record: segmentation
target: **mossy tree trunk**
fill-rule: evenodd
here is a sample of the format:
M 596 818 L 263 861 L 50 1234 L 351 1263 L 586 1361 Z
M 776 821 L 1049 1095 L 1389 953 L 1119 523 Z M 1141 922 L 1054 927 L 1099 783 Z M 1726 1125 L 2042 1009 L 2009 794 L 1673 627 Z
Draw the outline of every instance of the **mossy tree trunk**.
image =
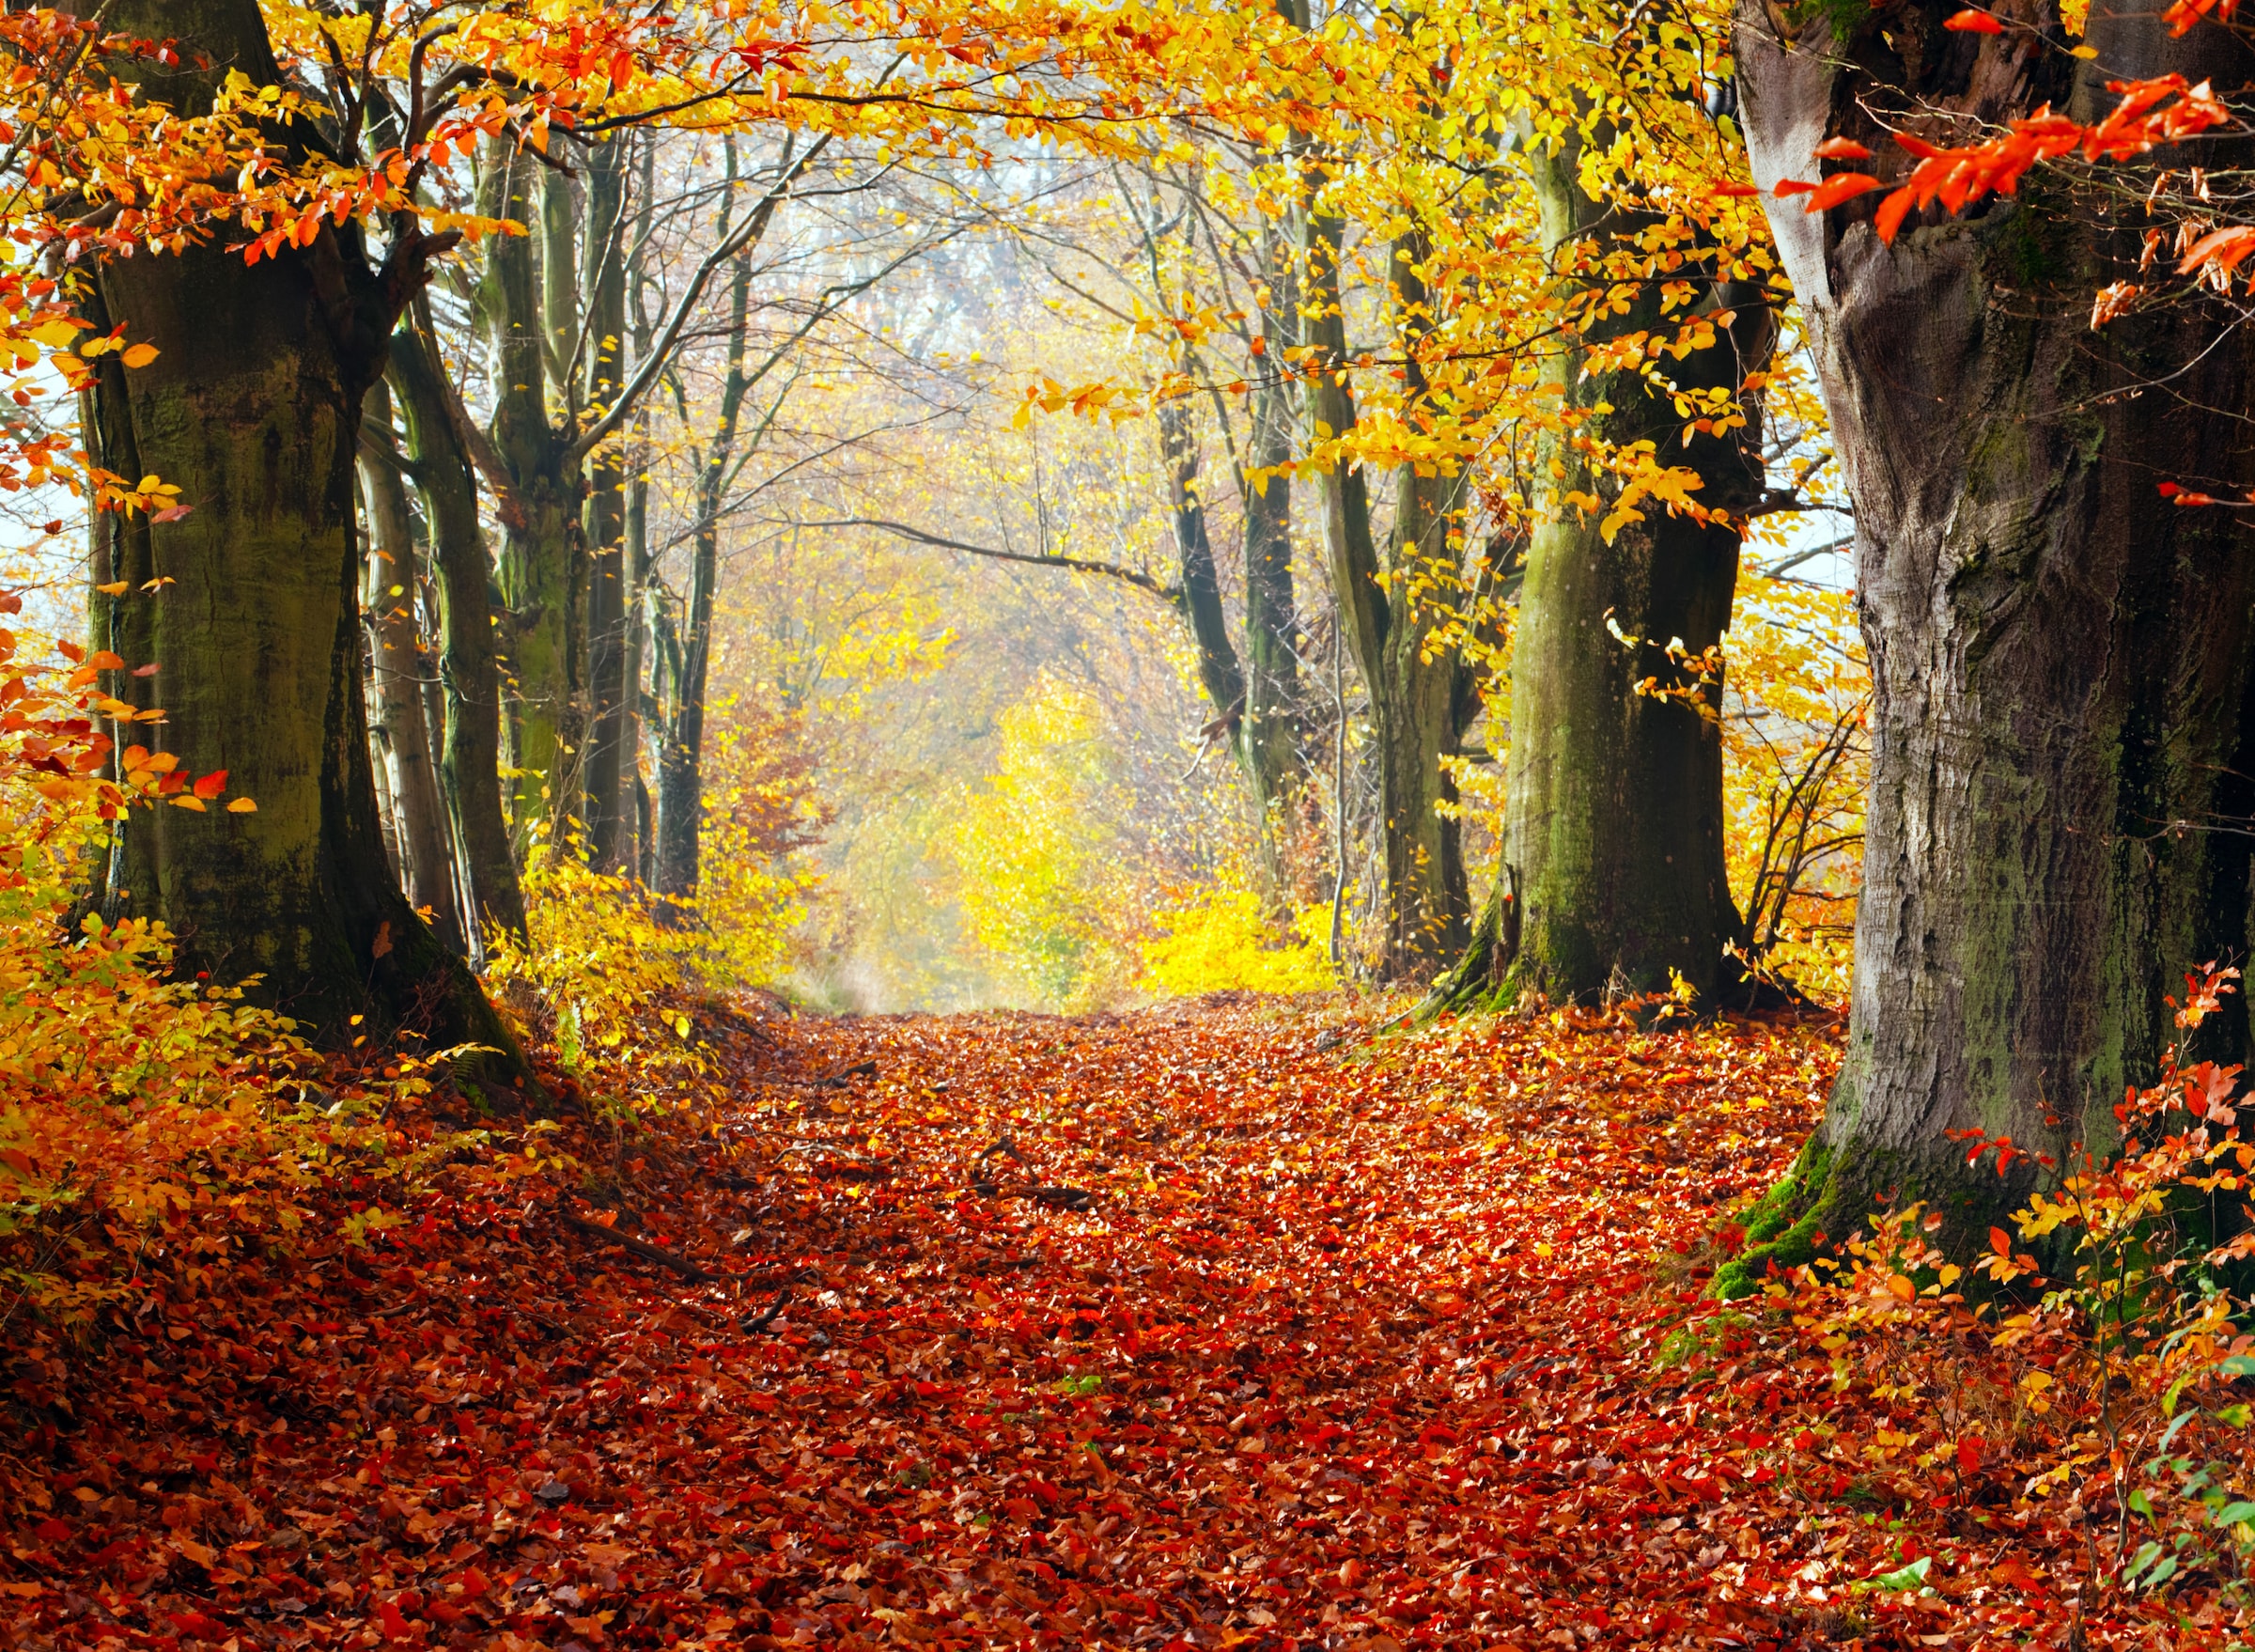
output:
M 426 243 L 403 237 L 384 267 L 371 270 L 350 226 L 251 267 L 222 246 L 105 262 L 95 272 L 89 307 L 100 326 L 122 323 L 163 351 L 143 368 L 101 357 L 88 435 L 99 463 L 127 475 L 156 474 L 179 487 L 192 513 L 168 522 L 113 516 L 101 521 L 92 583 L 127 582 L 124 597 L 96 599 L 96 640 L 132 661 L 161 662 L 158 676 L 111 684 L 118 698 L 163 705 L 167 719 L 119 732 L 175 752 L 190 771 L 229 770 L 229 790 L 256 800 L 257 812 L 135 809 L 125 820 L 102 904 L 108 912 L 161 918 L 179 937 L 178 968 L 222 983 L 257 975 L 257 993 L 330 1038 L 345 1038 L 354 1014 L 436 1038 L 513 1046 L 464 964 L 415 916 L 384 859 L 370 763 L 362 680 L 352 485 L 363 396 L 378 370 L 401 295 L 420 285 Z M 138 38 L 179 39 L 183 59 L 240 68 L 264 84 L 277 79 L 261 16 L 253 0 L 117 0 L 103 23 Z M 145 77 L 148 98 L 184 109 L 209 105 L 216 70 Z
M 1556 1002 L 1668 990 L 1678 975 L 1706 1000 L 1744 976 L 1728 949 L 1743 933 L 1726 872 L 1720 677 L 1698 680 L 1667 653 L 1672 641 L 1695 657 L 1722 640 L 1734 597 L 1742 522 L 1763 495 L 1759 398 L 1740 394 L 1745 375 L 1767 367 L 1775 332 L 1762 293 L 1739 285 L 1713 284 L 1689 308 L 1717 319 L 1716 343 L 1666 363 L 1670 383 L 1693 397 L 1719 390 L 1739 403 L 1747 423 L 1724 435 L 1689 432 L 1672 397 L 1631 369 L 1587 370 L 1582 351 L 1559 351 L 1547 367 L 1563 407 L 1583 415 L 1576 431 L 1621 450 L 1650 441 L 1656 464 L 1697 472 L 1699 504 L 1728 517 L 1706 522 L 1652 502 L 1609 538 L 1599 517 L 1561 504 L 1532 533 L 1513 652 L 1506 827 L 1501 866 L 1472 947 L 1434 996 L 1439 1004 L 1537 993 Z M 1569 265 L 1579 244 L 1598 254 L 1634 224 L 1578 186 L 1582 144 L 1571 138 L 1556 152 L 1531 156 L 1553 267 Z M 1592 347 L 1639 334 L 1671 337 L 1686 313 L 1663 313 L 1659 287 L 1651 283 L 1628 308 L 1590 332 Z M 1554 490 L 1613 498 L 1620 483 L 1591 467 L 1578 446 L 1554 440 L 1547 456 L 1564 470 Z M 1672 697 L 1638 691 L 1650 678 Z
M 505 607 L 504 672 L 507 711 L 503 726 L 505 760 L 516 773 L 510 791 L 512 831 L 520 854 L 543 831 L 552 831 L 578 807 L 583 680 L 579 520 L 583 480 L 572 456 L 569 433 L 551 422 L 546 387 L 552 374 L 565 381 L 552 332 L 560 305 L 568 317 L 573 288 L 567 272 L 558 294 L 547 291 L 569 255 L 568 202 L 559 188 L 542 192 L 538 162 L 509 140 L 495 138 L 480 149 L 479 211 L 550 230 L 537 242 L 531 234 L 490 237 L 476 296 L 477 320 L 486 341 L 492 378 L 491 441 L 510 481 L 498 577 Z
M 2123 1086 L 2151 1077 L 2174 1031 L 2164 998 L 2187 966 L 2247 954 L 2255 563 L 2229 512 L 2171 509 L 2155 496 L 2158 479 L 2230 498 L 2255 488 L 2255 446 L 2229 410 L 2247 405 L 2255 335 L 2193 289 L 2092 331 L 2092 291 L 2135 271 L 2147 182 L 2133 171 L 2104 198 L 2075 199 L 2061 174 L 2034 174 L 2017 200 L 1993 199 L 1957 220 L 1913 216 L 1890 248 L 1872 229 L 1877 194 L 1821 215 L 1773 210 L 1780 249 L 1806 313 L 1858 522 L 1858 588 L 1874 678 L 1872 778 L 1848 1053 L 1825 1119 L 1796 1174 L 1751 1223 L 1757 1248 L 1723 1286 L 1746 1289 L 1769 1259 L 1800 1260 L 1821 1234 L 1843 1239 L 1882 1198 L 1931 1200 L 1967 1243 L 2054 1170 L 2023 1157 L 2002 1179 L 1947 1132 L 1977 1130 L 2063 1162 L 2071 1142 L 2107 1147 Z M 1820 13 L 1796 33 L 1781 9 L 1743 7 L 1735 49 L 1756 181 L 1814 176 L 1813 147 L 1834 133 L 1867 143 L 1886 174 L 1905 165 L 1881 123 L 1949 143 L 2048 102 L 2088 121 L 2113 104 L 2104 82 L 2178 71 L 2228 91 L 2247 85 L 2251 55 L 2237 35 L 2208 25 L 2172 41 L 2155 12 L 2100 4 L 2088 20 L 2094 62 L 1939 27 L 1940 11 Z M 2217 170 L 2248 164 L 2246 140 L 2224 139 L 2198 157 Z M 2219 1055 L 2245 1050 L 2245 1021 L 2216 1028 Z M 2057 15 L 2041 4 L 2028 23 L 2056 39 Z

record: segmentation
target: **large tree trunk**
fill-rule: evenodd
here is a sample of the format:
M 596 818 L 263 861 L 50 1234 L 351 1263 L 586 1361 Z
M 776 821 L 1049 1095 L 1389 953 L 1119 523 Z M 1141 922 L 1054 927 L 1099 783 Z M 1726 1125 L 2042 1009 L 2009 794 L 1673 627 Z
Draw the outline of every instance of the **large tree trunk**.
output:
M 1750 1225 L 1760 1247 L 1724 1286 L 1744 1289 L 1766 1261 L 1805 1258 L 1818 1233 L 1843 1239 L 1885 1195 L 1933 1200 L 1962 1238 L 2055 1172 L 2023 1157 L 2002 1179 L 1947 1131 L 2009 1132 L 2018 1149 L 2064 1161 L 2070 1142 L 2107 1145 L 2124 1084 L 2151 1077 L 2173 1029 L 2163 999 L 2186 965 L 2246 956 L 2249 938 L 2249 645 L 2255 573 L 2240 524 L 2223 511 L 2172 510 L 2155 496 L 2157 479 L 2240 498 L 2255 484 L 2255 449 L 2230 411 L 2247 405 L 2255 337 L 2193 292 L 2092 332 L 2092 290 L 2134 267 L 2143 219 L 2123 212 L 2145 183 L 2076 200 L 2060 173 L 2036 173 L 2014 200 L 1991 199 L 1958 221 L 1913 218 L 1891 249 L 1872 229 L 1876 194 L 1817 217 L 1782 205 L 1772 219 L 1811 333 L 1857 516 L 1859 597 L 1874 680 L 1872 780 L 1848 1054 L 1825 1120 L 1795 1173 Z M 1814 176 L 1812 149 L 1832 132 L 1868 143 L 1883 174 L 1906 165 L 1877 122 L 1949 142 L 2047 101 L 2086 120 L 2112 104 L 2104 81 L 2176 70 L 2232 93 L 2248 82 L 2249 54 L 2231 32 L 2206 24 L 2172 42 L 2154 11 L 2107 8 L 2090 18 L 2090 65 L 2003 37 L 1942 32 L 1933 13 L 1815 10 L 1796 40 L 1781 37 L 1781 8 L 1742 8 L 1736 55 L 1756 180 Z M 2248 164 L 2244 141 L 2226 140 L 2197 157 L 2217 170 Z M 2057 16 L 2041 5 L 2030 25 L 2056 39 Z
M 147 367 L 102 357 L 89 436 L 99 463 L 127 475 L 158 475 L 179 488 L 192 514 L 162 524 L 143 516 L 104 518 L 92 580 L 131 588 L 98 610 L 98 640 L 132 661 L 162 662 L 155 678 L 121 678 L 117 697 L 164 705 L 167 721 L 119 731 L 174 752 L 193 772 L 229 770 L 229 790 L 256 800 L 254 814 L 156 806 L 127 818 L 104 908 L 161 919 L 179 936 L 178 968 L 225 983 L 257 974 L 256 993 L 330 1037 L 346 1037 L 350 1016 L 508 1048 L 509 1038 L 465 967 L 412 912 L 384 860 L 369 759 L 361 673 L 352 489 L 362 397 L 380 363 L 392 302 L 363 260 L 355 232 L 324 227 L 312 245 L 249 266 L 223 245 L 111 260 L 97 270 L 89 304 L 100 325 L 121 323 L 163 351 Z M 260 14 L 251 0 L 119 0 L 103 23 L 140 38 L 177 39 L 185 59 L 240 68 L 264 85 L 277 79 Z M 189 109 L 209 103 L 213 70 L 186 70 L 143 82 L 151 100 Z
M 418 325 L 393 335 L 388 361 L 428 524 L 435 569 L 441 639 L 440 676 L 445 700 L 441 771 L 458 841 L 468 904 L 482 933 L 497 929 L 522 938 L 526 933 L 526 916 L 500 782 L 502 693 L 496 648 L 490 564 L 479 518 L 475 476 L 450 408 L 433 340 L 418 311 Z
M 391 797 L 395 843 L 404 892 L 443 941 L 459 952 L 463 943 L 455 909 L 455 876 L 447 820 L 425 716 L 425 662 L 415 604 L 419 580 L 405 479 L 381 452 L 362 456 L 361 478 L 370 533 L 366 569 L 372 741 L 387 771 L 381 787 Z M 392 408 L 386 388 L 380 379 L 367 395 L 366 416 L 382 433 L 392 430 Z
M 1620 484 L 1590 468 L 1580 447 L 1562 440 L 1548 444 L 1559 504 L 1532 536 L 1513 652 L 1506 833 L 1499 878 L 1485 912 L 1475 943 L 1435 996 L 1439 1003 L 1534 992 L 1557 1002 L 1667 990 L 1678 974 L 1704 999 L 1744 976 L 1727 951 L 1743 928 L 1727 881 L 1719 676 L 1700 682 L 1667 654 L 1672 640 L 1695 657 L 1719 642 L 1728 624 L 1738 569 L 1739 528 L 1671 512 L 1655 501 L 1608 539 L 1599 518 L 1562 503 L 1569 490 L 1613 498 Z M 1758 405 L 1746 402 L 1747 425 L 1726 435 L 1690 434 L 1672 397 L 1630 367 L 1588 371 L 1580 352 L 1558 351 L 1547 370 L 1563 409 L 1582 414 L 1574 430 L 1622 450 L 1649 441 L 1658 464 L 1698 472 L 1697 501 L 1741 522 L 1763 493 Z M 1581 249 L 1594 261 L 1638 226 L 1579 188 L 1581 143 L 1532 157 L 1552 268 L 1570 270 Z M 1668 380 L 1679 392 L 1738 391 L 1746 374 L 1766 367 L 1773 330 L 1759 292 L 1714 288 L 1694 309 L 1734 315 L 1712 346 L 1668 363 Z M 1637 334 L 1667 338 L 1686 317 L 1663 314 L 1659 288 L 1650 283 L 1628 309 L 1590 331 L 1594 347 Z M 1647 678 L 1689 700 L 1638 692 Z

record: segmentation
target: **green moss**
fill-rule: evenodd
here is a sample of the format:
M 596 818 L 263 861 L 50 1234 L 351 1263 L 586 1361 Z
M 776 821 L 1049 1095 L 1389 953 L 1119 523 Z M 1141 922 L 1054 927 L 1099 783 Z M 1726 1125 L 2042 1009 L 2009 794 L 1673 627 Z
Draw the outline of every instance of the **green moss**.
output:
M 1873 9 L 1867 0 L 1800 0 L 1789 12 L 1793 20 L 1803 31 L 1821 18 L 1829 27 L 1834 43 L 1845 42 L 1872 17 Z
M 1815 1256 L 1820 1217 L 1834 1164 L 1834 1152 L 1812 1137 L 1786 1176 L 1750 1211 L 1746 1222 L 1747 1249 L 1718 1270 L 1709 1287 L 1711 1295 L 1727 1301 L 1754 1294 L 1773 1261 L 1781 1270 L 1804 1265 Z

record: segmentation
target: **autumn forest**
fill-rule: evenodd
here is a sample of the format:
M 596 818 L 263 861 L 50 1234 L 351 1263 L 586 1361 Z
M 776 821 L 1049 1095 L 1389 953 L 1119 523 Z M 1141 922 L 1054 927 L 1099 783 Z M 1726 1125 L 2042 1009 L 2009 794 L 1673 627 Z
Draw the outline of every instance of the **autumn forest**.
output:
M 2255 1643 L 2255 1134 L 2244 1130 L 2255 895 L 2255 32 L 2233 0 L 109 0 L 0 21 L 0 1648 L 1081 1649 L 2239 1648 Z

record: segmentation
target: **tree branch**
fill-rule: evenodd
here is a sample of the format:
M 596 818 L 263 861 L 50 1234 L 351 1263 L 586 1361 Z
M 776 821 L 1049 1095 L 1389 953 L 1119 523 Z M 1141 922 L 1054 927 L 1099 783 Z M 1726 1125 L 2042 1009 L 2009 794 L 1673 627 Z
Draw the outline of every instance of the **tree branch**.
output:
M 716 244 L 701 262 L 636 372 L 607 410 L 574 441 L 564 459 L 567 470 L 579 464 L 603 441 L 623 425 L 641 397 L 660 377 L 714 273 L 756 243 L 799 179 L 831 143 L 832 134 L 825 133 L 791 163 L 749 215 L 743 226 Z
M 1114 564 L 1046 553 L 1023 553 L 980 546 L 932 534 L 917 528 L 885 519 L 849 518 L 793 522 L 799 527 L 837 527 L 855 526 L 875 528 L 915 542 L 992 559 L 1105 576 L 1128 584 L 1174 607 L 1180 607 L 1184 597 L 1180 586 L 1162 583 L 1144 573 Z

